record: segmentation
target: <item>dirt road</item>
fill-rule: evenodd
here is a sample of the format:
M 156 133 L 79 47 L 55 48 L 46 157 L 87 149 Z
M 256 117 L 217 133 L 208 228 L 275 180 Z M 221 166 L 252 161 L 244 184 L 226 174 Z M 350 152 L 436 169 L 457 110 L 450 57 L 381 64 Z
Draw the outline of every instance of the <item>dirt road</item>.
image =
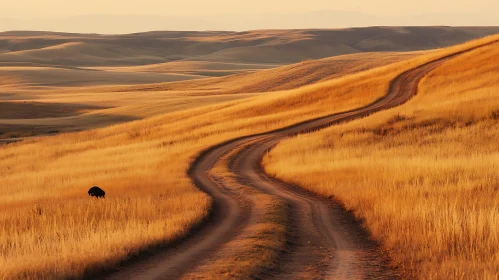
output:
M 267 279 L 353 279 L 374 278 L 389 279 L 398 277 L 397 272 L 392 270 L 387 266 L 388 260 L 380 254 L 377 247 L 368 237 L 357 222 L 353 221 L 350 215 L 333 201 L 316 196 L 299 188 L 271 178 L 264 173 L 260 163 L 264 154 L 282 140 L 297 134 L 316 130 L 335 124 L 367 116 L 375 112 L 403 104 L 416 94 L 420 80 L 431 71 L 458 53 L 423 65 L 399 75 L 392 83 L 386 96 L 368 106 L 347 112 L 340 113 L 308 121 L 278 130 L 262 134 L 244 137 L 221 144 L 202 153 L 192 165 L 189 173 L 198 186 L 212 197 L 214 202 L 213 214 L 202 228 L 192 236 L 162 252 L 126 267 L 109 277 L 111 279 L 156 279 L 201 278 L 209 272 L 212 266 L 227 255 L 239 255 L 243 260 L 246 254 L 234 240 L 248 237 L 251 227 L 264 218 L 255 195 L 264 194 L 286 206 L 287 235 L 286 248 L 280 255 L 276 265 L 269 267 L 259 267 L 256 260 L 247 259 L 255 264 L 251 277 L 259 277 Z M 233 175 L 230 180 L 223 176 L 217 176 L 213 169 L 220 165 L 226 165 L 226 169 Z M 231 264 L 227 263 L 224 269 L 229 269 Z

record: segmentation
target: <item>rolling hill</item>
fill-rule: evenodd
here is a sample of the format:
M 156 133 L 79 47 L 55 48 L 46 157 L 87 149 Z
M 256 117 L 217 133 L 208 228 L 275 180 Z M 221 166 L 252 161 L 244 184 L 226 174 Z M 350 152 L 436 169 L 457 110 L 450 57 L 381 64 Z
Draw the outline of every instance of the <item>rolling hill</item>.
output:
M 397 126 L 385 131 L 376 127 L 353 127 L 359 123 L 351 122 L 354 136 L 368 134 L 354 142 L 343 140 L 346 144 L 379 144 L 383 141 L 370 141 L 369 135 L 379 133 L 398 135 L 414 129 L 427 127 L 432 134 L 419 144 L 431 146 L 442 125 L 448 128 L 479 129 L 478 121 L 487 115 L 486 124 L 493 126 L 495 114 L 474 114 L 476 122 L 461 121 L 459 116 L 443 112 L 439 119 L 424 119 L 428 111 L 449 101 L 453 113 L 466 109 L 468 104 L 457 108 L 450 98 L 456 93 L 456 86 L 477 74 L 481 74 L 477 84 L 467 84 L 462 90 L 481 88 L 482 82 L 496 84 L 495 66 L 475 72 L 466 61 L 481 62 L 492 57 L 479 55 L 496 50 L 499 37 L 495 36 L 413 56 L 402 55 L 402 60 L 391 64 L 349 62 L 352 74 L 308 85 L 308 82 L 340 74 L 342 67 L 337 71 L 319 71 L 294 85 L 306 85 L 300 88 L 268 93 L 250 94 L 245 98 L 191 107 L 135 121 L 87 131 L 27 140 L 0 148 L 0 189 L 5 191 L 0 192 L 0 278 L 79 278 L 110 269 L 148 249 L 161 248 L 187 237 L 213 213 L 215 200 L 198 189 L 189 172 L 192 163 L 206 150 L 223 142 L 249 135 L 259 138 L 272 137 L 288 127 L 366 106 L 385 96 L 390 89 L 392 81 L 411 70 L 435 62 L 456 63 L 463 68 L 457 75 L 446 67 L 430 73 L 423 82 L 423 93 L 416 98 L 432 97 L 434 82 L 450 86 L 439 104 L 423 102 L 413 113 L 389 119 L 388 125 Z M 288 210 L 293 206 L 285 203 L 274 193 L 251 187 L 251 183 L 240 180 L 226 168 L 238 164 L 227 159 L 216 162 L 220 165 L 208 175 L 245 185 L 230 195 L 252 214 L 239 227 L 229 229 L 234 235 L 213 253 L 228 252 L 214 262 L 208 261 L 203 265 L 190 267 L 193 278 L 209 278 L 211 274 L 250 278 L 282 261 L 280 253 L 287 251 L 290 244 L 304 247 L 313 245 L 319 238 L 293 244 L 293 223 L 288 221 L 302 213 Z M 163 90 L 153 83 L 151 92 L 142 86 L 119 86 L 109 94 L 102 94 L 105 87 L 76 89 L 68 98 L 66 90 L 46 88 L 35 94 L 47 102 L 63 99 L 76 101 L 85 96 L 88 103 L 96 102 L 102 105 L 142 101 L 143 107 L 139 112 L 146 114 L 150 111 L 149 100 L 175 94 L 174 90 Z M 88 186 L 97 185 L 104 187 L 107 193 L 105 203 L 87 197 Z M 449 181 L 436 179 L 432 190 L 444 183 L 443 194 L 437 197 L 436 204 L 451 195 Z M 471 191 L 485 187 L 490 189 L 487 195 L 494 194 L 494 177 L 489 174 L 484 180 L 492 185 L 477 184 L 465 189 Z M 476 102 L 495 97 L 493 88 L 479 95 L 470 94 L 469 98 Z M 476 242 L 481 239 L 455 232 L 448 240 Z M 275 70 L 275 79 L 254 75 L 253 79 L 266 78 L 265 84 L 273 81 L 283 88 L 283 74 Z M 435 243 L 452 254 L 463 242 Z M 407 200 L 408 195 L 401 193 L 402 200 L 389 200 L 387 208 L 400 201 L 404 206 L 413 205 L 414 200 Z M 490 207 L 494 211 L 478 217 L 485 219 L 492 216 L 493 226 L 497 225 L 496 208 Z M 189 90 L 179 96 L 201 96 L 205 90 Z M 399 137 L 386 145 L 400 153 Z M 490 140 L 484 151 L 493 150 L 496 137 L 486 138 Z M 400 236 L 404 241 L 420 232 L 415 230 Z M 457 155 L 451 146 L 439 156 Z M 449 212 L 435 211 L 444 214 L 444 218 L 462 218 Z M 484 253 L 471 255 L 487 257 L 492 246 L 485 246 Z M 441 120 L 449 116 L 456 119 L 456 126 Z M 286 271 L 274 270 L 278 278 L 284 278 Z M 305 261 L 310 260 L 296 253 L 293 258 Z M 304 63 L 297 69 L 305 69 L 315 63 Z M 402 217 L 412 218 L 411 211 L 404 211 Z M 496 242 L 496 231 L 486 231 Z M 330 142 L 316 148 L 330 149 Z M 410 182 L 424 182 L 416 175 Z M 472 140 L 476 138 L 478 130 L 469 134 Z M 304 71 L 294 71 L 299 80 Z M 331 262 L 331 251 L 323 256 Z M 396 184 L 393 191 L 400 191 L 402 185 Z M 478 226 L 469 233 L 482 232 Z M 345 261 L 351 259 L 347 247 Z M 421 139 L 409 134 L 410 141 Z M 469 192 L 464 192 L 462 198 L 469 199 Z M 365 155 L 365 150 L 360 148 L 359 156 Z M 306 206 L 313 209 L 314 203 L 308 202 Z M 245 93 L 217 95 L 238 96 Z M 461 230 L 466 223 L 460 223 L 457 229 Z M 457 79 L 447 83 L 448 76 Z M 87 110 L 92 109 L 78 107 L 73 110 Z M 366 203 L 368 211 L 374 203 Z M 235 149 L 227 152 L 248 152 Z M 455 202 L 456 209 L 465 209 Z M 476 247 L 464 246 L 474 252 Z M 363 197 L 361 192 L 357 197 L 362 202 Z M 427 242 L 417 248 L 427 248 Z M 395 62 L 390 53 L 388 61 Z M 209 79 L 216 82 L 226 78 Z M 357 193 L 347 190 L 351 197 Z M 419 196 L 425 198 L 426 192 L 421 192 Z M 293 167 L 307 167 L 303 163 Z M 469 225 L 477 225 L 472 218 Z M 422 121 L 411 125 L 412 120 Z M 355 69 L 369 69 L 360 72 Z
M 221 77 L 201 79 L 189 73 L 204 67 L 221 68 L 235 66 L 221 63 L 185 62 L 172 62 L 165 65 L 110 67 L 103 70 L 96 70 L 77 68 L 0 66 L 0 77 L 4 79 L 0 96 L 0 106 L 5 110 L 0 118 L 0 138 L 14 138 L 46 134 L 56 132 L 67 132 L 95 128 L 185 109 L 256 96 L 266 92 L 292 89 L 341 76 L 354 73 L 418 56 L 420 52 L 398 53 L 363 53 L 309 61 L 266 70 L 246 70 L 238 74 Z M 164 67 L 175 69 L 176 73 L 163 73 Z M 148 82 L 163 82 L 169 79 L 177 80 L 176 82 L 148 84 Z M 87 108 L 82 111 L 76 108 Z M 125 85 L 135 83 L 139 85 Z
M 122 35 L 70 34 L 49 32 L 17 31 L 0 33 L 0 65 L 33 65 L 102 66 L 140 65 L 181 60 L 194 60 L 239 63 L 272 63 L 289 64 L 308 59 L 318 59 L 332 56 L 364 52 L 428 50 L 452 45 L 499 32 L 499 28 L 493 27 L 370 27 L 364 28 L 321 30 L 277 30 L 234 32 L 152 32 Z
M 0 101 L 7 102 L 23 102 L 56 103 L 45 107 L 35 103 L 27 106 L 54 110 L 50 117 L 21 119 L 12 117 L 0 119 L 0 138 L 13 138 L 58 131 L 65 132 L 104 126 L 198 106 L 243 98 L 264 92 L 287 90 L 357 72 L 424 54 L 420 51 L 447 46 L 499 31 L 493 27 L 371 27 L 327 30 L 265 30 L 241 32 L 222 32 L 162 31 L 120 35 L 106 35 L 27 31 L 0 32 Z M 70 109 L 82 106 L 93 108 L 85 111 Z M 61 110 L 67 110 L 64 116 L 56 117 Z M 16 104 L 12 109 L 24 107 Z

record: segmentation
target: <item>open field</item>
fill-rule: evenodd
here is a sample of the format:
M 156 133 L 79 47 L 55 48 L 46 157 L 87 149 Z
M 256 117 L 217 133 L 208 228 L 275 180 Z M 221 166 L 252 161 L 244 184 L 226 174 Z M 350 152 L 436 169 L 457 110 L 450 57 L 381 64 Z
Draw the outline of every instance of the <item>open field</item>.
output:
M 18 138 L 39 135 L 86 130 L 190 108 L 234 100 L 265 92 L 291 89 L 402 60 L 422 53 L 412 51 L 427 50 L 447 46 L 498 32 L 498 27 L 371 27 L 333 30 L 268 30 L 241 32 L 152 32 L 122 35 L 79 34 L 29 31 L 7 32 L 0 33 L 0 101 L 8 108 L 10 102 L 27 102 L 54 103 L 49 106 L 42 106 L 45 114 L 32 113 L 35 117 L 24 118 L 0 117 L 0 139 Z M 34 108 L 31 103 L 24 106 L 16 103 L 13 110 L 27 111 Z M 77 107 L 85 107 L 89 110 L 73 110 Z
M 170 84 L 111 87 L 105 86 L 75 89 L 73 94 L 63 94 L 41 87 L 35 98 L 46 102 L 71 103 L 88 98 L 80 104 L 107 106 L 114 105 L 112 109 L 95 109 L 90 113 L 102 110 L 116 110 L 113 115 L 146 119 L 78 133 L 64 134 L 52 137 L 32 139 L 0 148 L 0 189 L 4 190 L 0 196 L 0 278 L 54 278 L 77 277 L 110 267 L 146 248 L 169 243 L 187 234 L 209 214 L 212 200 L 196 188 L 186 172 L 192 162 L 202 150 L 232 138 L 278 129 L 301 121 L 367 105 L 385 95 L 392 80 L 403 72 L 441 57 L 498 39 L 494 37 L 440 50 L 427 52 L 419 56 L 400 54 L 400 59 L 392 54 L 385 55 L 387 62 L 404 61 L 339 78 L 294 89 L 265 93 L 248 92 L 244 98 L 234 96 L 243 95 L 237 87 L 237 76 L 194 81 L 191 89 L 181 84 Z M 321 71 L 292 85 L 291 89 L 343 73 L 351 73 L 386 64 L 382 62 L 364 64 L 353 61 L 352 67 L 328 72 Z M 185 93 L 177 92 L 178 103 L 183 96 L 206 97 L 198 106 L 186 105 L 176 111 L 170 109 L 171 102 L 160 99 L 169 94 L 168 87 L 188 88 Z M 108 193 L 105 203 L 86 198 L 86 190 L 93 185 L 100 185 Z M 261 202 L 271 208 L 263 212 L 279 217 L 279 206 L 264 198 Z M 275 80 L 267 79 L 264 84 L 274 81 L 278 87 L 284 85 L 282 73 L 277 70 L 268 70 L 275 74 Z M 203 85 L 225 83 L 226 87 L 206 93 Z M 233 96 L 233 100 L 220 100 L 209 104 L 207 95 L 218 95 L 224 98 Z M 7 97 L 12 99 L 25 94 L 10 86 Z M 9 124 L 28 124 L 27 119 L 1 121 Z M 252 84 L 259 84 L 257 79 L 266 78 L 255 74 L 244 74 L 242 78 L 253 75 Z M 262 225 L 276 228 L 287 221 L 275 218 L 276 225 Z M 267 90 L 273 87 L 264 85 L 253 88 Z M 306 68 L 315 63 L 305 62 L 300 67 Z M 36 120 L 49 123 L 51 119 L 41 118 Z M 275 258 L 273 252 L 266 252 L 270 259 Z M 251 270 L 252 259 L 245 263 Z M 198 273 L 209 275 L 208 269 Z M 58 120 L 73 117 L 61 116 Z M 233 257 L 234 262 L 243 261 Z M 236 263 L 233 268 L 241 267 Z
M 280 179 L 297 184 L 319 194 L 341 202 L 359 218 L 363 220 L 367 229 L 389 252 L 396 265 L 401 267 L 408 278 L 427 279 L 498 279 L 499 268 L 497 245 L 499 241 L 498 186 L 499 149 L 497 145 L 499 112 L 499 43 L 475 50 L 449 61 L 426 77 L 419 87 L 419 94 L 405 105 L 359 120 L 325 129 L 319 132 L 302 135 L 281 143 L 263 159 L 266 171 Z
M 6 73 L 17 78 L 9 84 L 5 82 L 2 88 L 4 94 L 0 95 L 0 107 L 5 108 L 0 115 L 0 139 L 40 135 L 52 132 L 68 132 L 89 129 L 181 110 L 261 95 L 270 90 L 280 90 L 291 89 L 349 74 L 407 59 L 421 54 L 417 52 L 407 53 L 385 53 L 357 54 L 304 62 L 287 66 L 255 72 L 249 72 L 217 78 L 200 79 L 195 81 L 162 83 L 137 85 L 91 85 L 100 80 L 94 80 L 94 76 L 111 83 L 120 83 L 97 71 L 86 71 L 76 70 L 74 79 L 90 81 L 79 86 L 63 86 L 62 82 L 72 81 L 68 77 L 56 75 L 43 67 L 32 71 L 29 78 L 16 72 L 10 72 L 9 67 L 3 67 Z M 124 73 L 136 78 L 141 76 L 140 72 L 135 73 Z M 133 79 L 129 80 L 119 77 L 124 81 L 133 82 Z

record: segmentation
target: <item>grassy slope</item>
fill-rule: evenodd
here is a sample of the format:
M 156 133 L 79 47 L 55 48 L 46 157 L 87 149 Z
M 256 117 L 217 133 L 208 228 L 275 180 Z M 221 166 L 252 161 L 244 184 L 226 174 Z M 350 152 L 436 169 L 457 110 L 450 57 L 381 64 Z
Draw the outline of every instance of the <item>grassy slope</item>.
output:
M 37 86 L 50 87 L 65 87 L 72 88 L 86 86 L 113 85 L 120 85 L 143 84 L 167 82 L 197 79 L 206 77 L 198 75 L 183 73 L 179 73 L 172 71 L 170 73 L 134 72 L 123 72 L 112 69 L 102 70 L 97 70 L 77 68 L 52 67 L 4 66 L 0 68 L 0 79 L 4 80 L 7 77 L 13 77 L 17 78 L 13 82 L 5 81 L 2 86 L 10 85 L 14 87 L 33 87 Z
M 169 62 L 137 66 L 111 67 L 93 67 L 90 69 L 109 70 L 117 72 L 128 72 L 135 73 L 139 72 L 146 73 L 175 73 L 191 75 L 212 76 L 214 77 L 245 72 L 273 68 L 281 66 L 283 64 L 257 63 L 242 63 L 232 62 L 228 63 L 224 62 L 208 61 L 201 61 L 193 59 L 194 60 L 181 60 Z
M 77 34 L 46 32 L 0 32 L 0 101 L 33 101 L 58 103 L 54 111 L 62 111 L 81 106 L 103 106 L 110 109 L 89 110 L 81 114 L 64 117 L 21 119 L 0 119 L 0 139 L 46 134 L 50 132 L 67 132 L 95 128 L 179 110 L 243 98 L 257 92 L 293 89 L 308 84 L 325 80 L 403 59 L 403 54 L 375 54 L 362 52 L 430 49 L 449 45 L 496 32 L 498 28 L 486 27 L 469 28 L 465 27 L 372 27 L 332 30 L 270 30 L 239 32 L 152 32 L 122 35 Z M 305 60 L 349 53 L 357 54 L 316 61 L 307 61 L 280 69 L 249 74 L 242 72 L 269 68 Z M 233 74 L 239 74 L 219 79 L 205 79 L 194 82 L 163 83 Z M 248 95 L 226 96 L 225 93 L 248 93 Z M 162 83 L 154 86 L 149 83 Z M 120 85 L 135 85 L 130 87 Z
M 143 120 L 96 130 L 41 139 L 35 139 L 0 148 L 0 205 L 0 256 L 1 278 L 12 277 L 56 278 L 77 276 L 100 267 L 108 267 L 146 247 L 160 243 L 167 243 L 186 233 L 205 216 L 210 206 L 210 199 L 194 187 L 186 174 L 189 164 L 200 151 L 220 142 L 235 137 L 274 129 L 306 119 L 362 106 L 375 100 L 385 93 L 391 80 L 405 70 L 443 55 L 481 43 L 474 42 L 466 45 L 433 52 L 422 57 L 334 80 L 294 90 L 167 114 Z M 100 185 L 108 194 L 105 202 L 88 199 L 85 192 L 91 185 Z
M 338 56 L 317 60 L 309 60 L 294 64 L 271 69 L 237 74 L 224 77 L 208 79 L 202 79 L 193 81 L 168 83 L 153 85 L 143 85 L 122 87 L 124 91 L 174 91 L 178 90 L 187 91 L 192 91 L 200 93 L 221 94 L 250 93 L 255 93 L 294 89 L 303 86 L 347 75 L 407 59 L 423 54 L 423 52 L 398 52 L 392 53 L 388 52 L 386 53 L 364 53 Z
M 5 96 L 7 100 L 0 102 L 0 106 L 3 110 L 0 116 L 0 138 L 7 138 L 45 134 L 52 131 L 60 131 L 64 132 L 94 128 L 175 111 L 256 96 L 263 91 L 273 89 L 289 89 L 340 76 L 414 57 L 420 53 L 381 53 L 379 54 L 359 54 L 335 57 L 317 61 L 310 61 L 294 65 L 258 72 L 235 75 L 221 78 L 203 79 L 196 81 L 127 86 L 99 86 L 91 87 L 84 83 L 85 87 L 64 87 L 46 84 L 86 81 L 98 82 L 103 80 L 114 82 L 106 72 L 97 71 L 32 69 L 29 78 L 9 69 L 8 74 L 17 78 L 2 87 L 5 92 L 13 92 L 15 96 Z M 131 75 L 127 80 L 131 82 L 140 78 L 141 73 L 117 73 Z M 60 70 L 70 74 L 60 75 Z M 74 110 L 78 108 L 88 108 L 88 110 Z M 118 76 L 122 81 L 127 76 Z M 25 73 L 26 69 L 18 71 Z
M 267 172 L 287 181 L 293 182 L 327 197 L 333 196 L 364 221 L 366 226 L 379 241 L 389 250 L 394 261 L 404 269 L 410 278 L 429 279 L 496 279 L 499 275 L 499 217 L 497 206 L 499 202 L 498 187 L 499 150 L 497 144 L 499 133 L 499 87 L 498 72 L 499 44 L 495 43 L 447 62 L 422 81 L 418 96 L 403 106 L 350 123 L 329 128 L 316 133 L 303 135 L 279 144 L 263 161 Z

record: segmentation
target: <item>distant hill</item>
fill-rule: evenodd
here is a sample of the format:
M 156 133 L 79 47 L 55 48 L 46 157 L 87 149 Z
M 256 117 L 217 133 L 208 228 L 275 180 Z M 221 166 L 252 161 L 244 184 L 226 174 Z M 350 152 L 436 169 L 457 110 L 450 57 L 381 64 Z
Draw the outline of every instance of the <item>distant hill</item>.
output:
M 164 31 L 119 35 L 82 34 L 27 31 L 0 32 L 0 65 L 47 65 L 72 67 L 91 66 L 112 66 L 141 65 L 183 60 L 240 63 L 264 63 L 287 64 L 294 63 L 309 59 L 317 59 L 340 55 L 366 52 L 407 51 L 425 50 L 444 47 L 492 34 L 499 33 L 499 27 L 369 27 L 365 28 L 290 30 L 262 30 L 242 32 L 210 31 L 203 32 L 185 31 Z

